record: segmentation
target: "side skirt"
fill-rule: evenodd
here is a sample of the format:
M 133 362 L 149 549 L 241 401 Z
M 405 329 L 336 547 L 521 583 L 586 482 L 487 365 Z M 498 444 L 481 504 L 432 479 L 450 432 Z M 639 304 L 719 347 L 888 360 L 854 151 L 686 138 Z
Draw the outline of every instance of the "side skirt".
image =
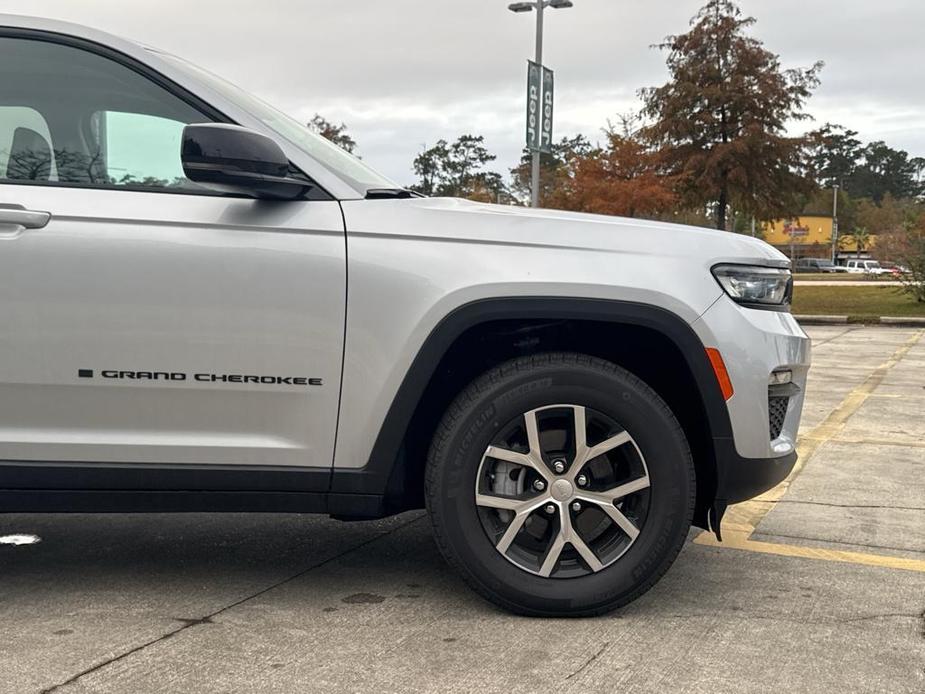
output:
M 330 493 L 331 472 L 329 468 L 294 468 L 232 465 L 115 464 L 59 462 L 1 461 L 0 466 L 0 513 L 22 512 L 94 513 L 165 512 L 248 512 L 325 513 L 344 519 L 367 519 L 388 515 L 382 495 L 364 493 L 360 490 L 343 493 Z
M 332 494 L 301 492 L 154 491 L 82 490 L 12 490 L 0 489 L 0 513 L 188 513 L 199 512 L 325 513 L 342 520 L 366 520 L 383 517 L 385 513 L 382 496 L 355 494 Z

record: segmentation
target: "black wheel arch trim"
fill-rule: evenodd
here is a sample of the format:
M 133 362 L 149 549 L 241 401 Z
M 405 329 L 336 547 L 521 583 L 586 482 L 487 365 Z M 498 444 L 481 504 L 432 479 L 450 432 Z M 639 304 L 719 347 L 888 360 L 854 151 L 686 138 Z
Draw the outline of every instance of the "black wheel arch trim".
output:
M 712 438 L 732 441 L 732 430 L 728 410 L 702 342 L 688 323 L 675 313 L 655 305 L 607 299 L 547 297 L 486 298 L 465 304 L 448 314 L 431 332 L 422 345 L 395 396 L 384 420 L 366 465 L 356 469 L 335 469 L 332 478 L 332 491 L 346 493 L 371 493 L 384 495 L 387 500 L 398 490 L 388 488 L 393 469 L 400 459 L 402 442 L 418 402 L 443 357 L 458 338 L 467 331 L 481 324 L 504 320 L 576 320 L 606 322 L 649 328 L 662 334 L 678 348 L 699 388 L 699 393 Z M 726 447 L 714 448 L 717 453 Z M 717 457 L 718 468 L 723 462 Z

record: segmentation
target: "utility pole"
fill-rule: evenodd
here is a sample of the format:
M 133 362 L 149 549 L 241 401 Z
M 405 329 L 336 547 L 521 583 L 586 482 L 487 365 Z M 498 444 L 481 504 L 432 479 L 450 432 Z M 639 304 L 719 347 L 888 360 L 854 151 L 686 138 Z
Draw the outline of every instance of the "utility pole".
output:
M 831 260 L 834 265 L 836 263 L 838 238 L 838 221 L 837 214 L 838 196 L 839 184 L 834 184 L 833 203 L 833 217 L 832 240 L 832 249 Z

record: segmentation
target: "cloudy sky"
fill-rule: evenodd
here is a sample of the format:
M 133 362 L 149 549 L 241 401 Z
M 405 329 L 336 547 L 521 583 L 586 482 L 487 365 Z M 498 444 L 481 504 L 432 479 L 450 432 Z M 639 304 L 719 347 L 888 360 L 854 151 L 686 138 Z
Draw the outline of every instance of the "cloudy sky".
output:
M 488 147 L 499 156 L 495 169 L 505 171 L 517 160 L 522 145 L 526 59 L 533 54 L 533 15 L 508 13 L 506 0 L 262 0 L 0 0 L 0 12 L 45 16 L 82 23 L 176 53 L 235 82 L 305 122 L 316 112 L 348 125 L 365 160 L 402 184 L 412 182 L 411 162 L 417 151 L 441 138 L 452 139 L 465 132 L 485 135 Z M 817 122 L 834 121 L 859 131 L 863 140 L 882 139 L 917 156 L 925 156 L 925 91 L 922 87 L 925 54 L 920 32 L 925 23 L 925 3 L 921 0 L 740 0 L 744 11 L 759 19 L 754 31 L 788 68 L 825 60 L 821 86 L 808 105 Z M 555 137 L 580 133 L 596 137 L 608 118 L 637 107 L 636 89 L 665 81 L 664 55 L 649 47 L 668 34 L 683 32 L 703 0 L 574 0 L 575 8 L 547 12 L 545 63 L 557 72 Z

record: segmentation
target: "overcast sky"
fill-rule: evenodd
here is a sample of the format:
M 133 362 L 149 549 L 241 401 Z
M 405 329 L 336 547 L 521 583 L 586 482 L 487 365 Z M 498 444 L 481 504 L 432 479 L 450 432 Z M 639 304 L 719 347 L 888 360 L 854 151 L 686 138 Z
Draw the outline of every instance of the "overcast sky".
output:
M 401 183 L 412 182 L 411 162 L 417 151 L 441 138 L 450 140 L 465 132 L 485 135 L 488 147 L 499 156 L 494 169 L 504 172 L 517 161 L 522 146 L 526 60 L 533 52 L 533 15 L 508 13 L 504 0 L 147 0 L 0 0 L 0 11 L 58 18 L 85 24 L 176 53 L 227 78 L 305 122 L 317 111 L 331 120 L 346 121 L 364 160 Z M 822 84 L 807 106 L 818 122 L 833 121 L 858 130 L 863 141 L 882 139 L 917 156 L 925 156 L 925 46 L 921 38 L 925 20 L 924 0 L 741 0 L 743 11 L 758 18 L 754 33 L 791 68 L 825 60 Z M 580 133 L 596 138 L 608 118 L 638 107 L 636 89 L 665 81 L 664 56 L 650 46 L 668 34 L 683 32 L 703 0 L 574 0 L 574 9 L 547 11 L 545 63 L 555 70 L 557 83 L 555 137 Z

